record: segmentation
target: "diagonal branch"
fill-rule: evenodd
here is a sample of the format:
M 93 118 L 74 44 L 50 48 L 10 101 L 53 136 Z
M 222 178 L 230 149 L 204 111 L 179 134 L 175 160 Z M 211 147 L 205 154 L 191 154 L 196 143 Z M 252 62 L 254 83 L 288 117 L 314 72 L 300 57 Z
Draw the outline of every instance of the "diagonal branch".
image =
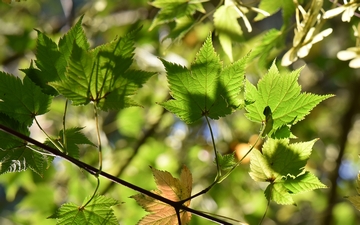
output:
M 126 181 L 118 178 L 96 168 L 83 162 L 76 159 L 58 150 L 41 143 L 36 140 L 31 138 L 8 127 L 0 123 L 0 130 L 9 134 L 15 137 L 17 137 L 28 142 L 37 146 L 53 154 L 56 156 L 60 157 L 85 170 L 91 174 L 95 176 L 99 175 L 113 182 L 127 187 L 141 193 L 160 201 L 172 206 L 176 209 L 180 209 L 185 210 L 193 214 L 214 222 L 219 223 L 217 224 L 231 225 L 231 223 L 222 220 L 185 206 L 180 202 L 176 202 L 163 197 L 156 194 Z

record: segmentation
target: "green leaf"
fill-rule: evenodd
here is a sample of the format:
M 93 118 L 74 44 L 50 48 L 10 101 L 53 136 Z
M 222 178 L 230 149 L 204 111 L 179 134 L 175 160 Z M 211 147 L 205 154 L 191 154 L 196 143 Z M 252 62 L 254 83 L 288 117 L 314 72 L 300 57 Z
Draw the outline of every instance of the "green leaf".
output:
M 38 152 L 33 151 L 34 146 L 27 145 L 27 143 L 21 139 L 18 138 L 4 132 L 0 132 L 0 174 L 11 172 L 20 172 L 25 170 L 29 168 L 41 176 L 42 176 L 45 169 L 44 165 L 48 157 Z M 11 128 L 16 131 L 28 136 L 30 135 L 29 129 L 26 125 L 22 124 L 6 115 L 0 112 L 0 124 Z
M 291 205 L 289 204 L 295 205 L 295 203 L 292 198 L 291 194 L 289 192 L 284 186 L 282 183 L 273 183 L 269 184 L 265 191 L 265 195 L 267 200 L 269 201 L 272 200 L 279 204 L 286 205 Z
M 256 150 L 251 153 L 250 175 L 255 181 L 264 182 L 271 182 L 265 191 L 266 198 L 269 200 L 273 200 L 279 204 L 294 204 L 291 195 L 320 188 L 326 188 L 326 186 L 319 181 L 314 175 L 306 171 L 304 173 L 304 168 L 311 153 L 313 144 L 315 143 L 316 139 L 312 141 L 289 144 L 289 139 L 280 139 L 282 140 L 268 138 L 263 147 L 262 152 Z
M 270 53 L 275 49 L 276 49 L 278 45 L 283 45 L 283 36 L 281 31 L 274 29 L 269 29 L 263 36 L 261 40 L 257 46 L 252 50 L 250 57 L 250 59 L 255 59 L 253 58 L 259 57 L 259 63 L 261 66 L 265 66 L 267 61 L 271 55 Z
M 242 31 L 237 19 L 240 17 L 238 13 L 235 5 L 222 5 L 215 11 L 214 16 L 214 24 L 216 31 L 219 36 L 219 40 L 222 47 L 232 63 L 233 60 L 232 49 L 232 42 L 240 39 L 242 35 Z
M 34 83 L 40 87 L 44 93 L 50 95 L 54 96 L 58 95 L 58 93 L 54 88 L 49 85 L 48 84 L 49 81 L 53 81 L 50 76 L 49 76 L 33 66 L 33 62 L 31 62 L 30 67 L 25 69 L 20 69 L 21 71 L 25 73 L 27 77 L 31 79 Z M 49 67 L 51 67 L 50 64 Z
M 87 40 L 87 38 L 82 27 L 82 22 L 83 16 L 81 16 L 77 23 L 61 38 L 58 45 L 59 45 L 59 50 L 63 55 L 66 61 L 68 60 L 72 52 L 74 41 L 76 45 L 85 50 L 88 50 L 90 46 Z
M 293 14 L 295 10 L 295 5 L 293 1 L 283 0 L 279 0 L 275 1 L 271 0 L 262 0 L 260 3 L 259 8 L 267 12 L 271 15 L 275 14 L 275 13 L 281 9 L 282 9 L 283 20 L 285 24 L 289 23 L 289 20 Z M 265 17 L 263 14 L 259 13 L 254 20 L 257 21 L 264 19 Z
M 51 85 L 67 98 L 71 100 L 74 105 L 85 105 L 93 101 L 97 106 L 104 110 L 113 109 L 119 109 L 130 106 L 137 105 L 131 98 L 147 79 L 153 75 L 153 73 L 129 70 L 133 61 L 134 37 L 136 31 L 127 35 L 123 38 L 118 38 L 107 44 L 100 46 L 93 50 L 89 51 L 79 46 L 74 42 L 71 55 L 69 60 L 65 78 L 57 82 L 52 82 Z
M 191 16 L 182 16 L 184 17 L 177 18 L 175 19 L 173 27 L 167 37 L 167 38 L 171 38 L 173 40 L 178 40 L 182 39 L 189 30 L 193 28 L 196 23 L 195 19 Z
M 197 11 L 204 13 L 205 13 L 205 11 L 201 3 L 200 4 L 198 0 L 156 0 L 150 3 L 150 4 L 160 9 L 158 13 L 152 22 L 151 26 L 150 26 L 149 30 L 152 30 L 155 26 L 173 21 L 177 18 L 180 18 L 186 16 L 191 16 Z
M 233 168 L 237 163 L 235 159 L 235 157 L 233 153 L 223 155 L 219 153 L 215 153 L 218 155 L 218 161 L 219 165 L 222 170 L 228 170 Z
M 244 78 L 244 73 L 247 57 L 246 56 L 223 69 L 217 54 L 215 52 L 211 40 L 211 36 L 209 36 L 198 53 L 196 58 L 192 65 L 190 70 L 179 65 L 162 60 L 167 72 L 167 76 L 170 87 L 171 95 L 175 98 L 161 104 L 161 105 L 187 123 L 192 123 L 205 116 L 215 119 L 229 114 L 240 107 L 243 103 L 238 96 L 243 86 Z
M 64 96 L 72 101 L 74 105 L 85 105 L 89 103 L 92 99 L 96 99 L 96 90 L 94 90 L 95 85 L 92 85 L 91 82 L 94 83 L 95 77 L 93 80 L 94 72 L 94 56 L 90 53 L 80 47 L 74 42 L 73 51 L 68 63 L 68 68 L 66 73 L 66 77 L 61 79 L 61 81 L 51 82 L 50 84 L 57 89 L 59 93 L 63 94 Z
M 53 219 L 57 219 L 57 224 L 61 225 L 74 224 L 85 224 L 89 225 L 108 224 L 117 225 L 118 222 L 111 207 L 119 204 L 120 203 L 116 200 L 107 196 L 95 195 L 91 202 L 84 207 L 82 206 L 80 207 L 75 204 L 71 203 L 66 203 L 61 206 L 56 212 L 56 213 L 47 218 Z M 84 200 L 84 204 L 91 198 L 89 197 Z
M 246 116 L 253 121 L 262 123 L 265 119 L 263 112 L 266 107 L 269 106 L 272 112 L 273 124 L 273 131 L 268 133 L 270 134 L 285 125 L 292 125 L 301 120 L 318 104 L 322 101 L 334 95 L 318 95 L 306 93 L 300 93 L 301 89 L 300 85 L 297 82 L 301 69 L 285 74 L 280 74 L 275 64 L 273 64 L 268 72 L 257 84 L 257 88 L 247 80 L 245 93 L 247 101 L 248 100 L 256 101 L 254 103 L 246 106 L 247 111 Z
M 47 36 L 41 32 L 37 30 L 38 34 L 37 45 L 36 58 L 35 63 L 38 69 L 34 68 L 31 63 L 30 68 L 21 70 L 36 84 L 42 88 L 44 93 L 51 95 L 58 95 L 57 91 L 52 87 L 48 85 L 49 82 L 53 82 L 58 81 L 65 78 L 65 74 L 67 63 L 70 57 L 73 47 L 74 42 L 83 49 L 87 50 L 89 47 L 85 34 L 81 26 L 82 18 L 84 17 L 81 17 L 76 24 L 76 25 L 71 28 L 68 33 L 61 38 L 59 42 L 59 46 Z
M 288 176 L 295 177 L 299 175 L 302 171 L 311 153 L 313 144 L 317 141 L 317 139 L 307 142 L 301 142 L 297 143 L 289 144 L 289 139 L 273 139 L 269 138 L 264 144 L 262 151 L 262 157 L 266 162 L 265 164 L 259 165 L 267 170 L 267 172 L 261 175 L 267 178 L 261 181 L 278 180 Z M 257 159 L 253 159 L 250 164 L 257 162 L 256 165 L 264 162 Z M 250 175 L 252 176 L 253 173 L 251 168 Z M 250 168 L 253 166 L 251 165 Z
M 20 172 L 25 170 L 29 168 L 41 176 L 43 175 L 43 170 L 45 169 L 43 166 L 47 159 L 45 155 L 39 153 L 32 150 L 33 147 L 29 145 L 24 141 L 18 138 L 4 132 L 0 132 L 0 174 L 11 172 Z M 27 136 L 31 135 L 28 128 L 26 125 L 22 124 L 6 115 L 0 112 L 0 123 L 5 126 L 9 127 Z
M 59 134 L 60 140 L 64 147 L 67 154 L 73 157 L 78 159 L 79 157 L 79 149 L 78 145 L 83 144 L 85 144 L 95 146 L 84 134 L 80 132 L 83 128 L 79 127 L 73 127 L 75 128 L 66 129 L 65 132 L 66 144 L 64 143 L 63 134 L 63 130 L 61 130 Z
M 30 126 L 35 116 L 43 114 L 47 112 L 51 103 L 51 97 L 43 93 L 39 87 L 37 86 L 27 77 L 23 78 L 23 82 L 18 78 L 10 74 L 5 73 L 0 71 L 0 112 L 7 114 L 10 117 L 26 125 Z
M 30 134 L 29 128 L 25 125 L 3 113 L 0 112 L 0 124 L 1 124 L 27 136 L 31 135 Z M 1 149 L 5 150 L 14 148 L 25 145 L 24 141 L 5 132 L 1 131 L 0 134 L 0 151 L 1 153 Z
M 284 182 L 284 186 L 293 194 L 295 194 L 312 190 L 322 188 L 327 188 L 325 187 L 327 186 L 320 182 L 318 178 L 313 174 L 307 171 L 294 179 L 286 179 Z

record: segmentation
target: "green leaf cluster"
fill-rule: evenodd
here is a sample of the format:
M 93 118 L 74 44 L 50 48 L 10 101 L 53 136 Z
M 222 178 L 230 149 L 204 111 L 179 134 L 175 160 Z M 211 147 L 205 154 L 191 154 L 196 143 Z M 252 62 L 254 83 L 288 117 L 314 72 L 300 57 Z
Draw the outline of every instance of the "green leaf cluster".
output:
M 170 87 L 172 99 L 160 104 L 165 108 L 176 115 L 185 122 L 190 124 L 198 120 L 204 116 L 215 119 L 231 114 L 235 110 L 243 107 L 243 100 L 240 99 L 239 95 L 243 89 L 245 68 L 247 56 L 224 68 L 212 45 L 211 36 L 208 37 L 196 56 L 196 58 L 189 69 L 179 65 L 162 60 L 167 72 L 167 76 Z
M 258 150 L 254 150 L 251 154 L 250 175 L 255 181 L 264 182 L 269 182 L 269 184 L 265 191 L 265 195 L 268 200 L 272 200 L 280 204 L 295 204 L 291 195 L 320 188 L 326 188 L 326 186 L 319 181 L 314 174 L 304 170 L 306 163 L 310 156 L 313 145 L 316 140 L 305 142 L 294 143 L 290 144 L 288 139 L 273 139 L 269 138 L 265 143 L 261 152 Z
M 131 32 L 124 37 L 115 39 L 109 43 L 91 49 L 81 25 L 82 17 L 76 24 L 71 28 L 68 33 L 63 36 L 57 44 L 44 34 L 38 31 L 37 51 L 35 63 L 38 68 L 34 68 L 32 64 L 30 68 L 23 70 L 32 80 L 42 88 L 44 93 L 56 95 L 61 94 L 71 101 L 73 105 L 85 105 L 91 102 L 102 110 L 119 109 L 131 106 L 139 106 L 131 98 L 147 79 L 151 77 L 154 73 L 129 69 L 133 63 L 134 40 L 137 30 Z
M 0 124 L 10 127 L 14 130 L 27 136 L 30 136 L 29 128 L 32 124 L 35 117 L 48 112 L 52 98 L 52 97 L 43 93 L 40 88 L 36 85 L 27 77 L 22 80 L 10 74 L 0 72 Z M 11 172 L 19 172 L 29 168 L 41 176 L 42 176 L 48 157 L 34 150 L 35 147 L 30 145 L 24 141 L 2 132 L 0 134 L 0 174 Z
M 256 181 L 270 183 L 265 191 L 265 195 L 268 200 L 272 200 L 280 204 L 295 204 L 291 195 L 302 192 L 325 187 L 312 173 L 303 170 L 310 156 L 315 140 L 307 142 L 290 143 L 290 138 L 294 137 L 290 130 L 292 125 L 303 119 L 315 106 L 333 95 L 318 95 L 306 93 L 300 93 L 301 88 L 297 81 L 300 74 L 301 68 L 290 73 L 281 74 L 274 63 L 271 67 L 266 75 L 258 82 L 257 87 L 247 81 L 246 85 L 245 98 L 252 103 L 246 105 L 246 116 L 251 120 L 262 124 L 261 137 L 268 137 L 261 150 L 255 150 L 251 153 L 250 176 Z

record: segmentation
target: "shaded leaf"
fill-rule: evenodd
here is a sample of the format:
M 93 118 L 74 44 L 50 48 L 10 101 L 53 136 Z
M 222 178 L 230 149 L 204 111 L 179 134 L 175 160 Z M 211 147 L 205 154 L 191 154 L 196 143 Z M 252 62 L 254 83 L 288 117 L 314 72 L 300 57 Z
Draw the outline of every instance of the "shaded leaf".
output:
M 165 108 L 176 115 L 181 119 L 187 123 L 193 123 L 203 116 L 207 116 L 213 119 L 217 119 L 226 115 L 230 114 L 236 109 L 240 108 L 244 102 L 238 97 L 243 86 L 245 67 L 247 56 L 226 67 L 223 69 L 217 54 L 215 52 L 211 40 L 211 36 L 209 36 L 200 50 L 190 69 L 185 68 L 185 67 L 162 60 L 167 72 L 167 76 L 170 87 L 171 94 L 174 99 L 168 101 L 160 104 Z
M 27 76 L 22 81 L 18 78 L 10 74 L 5 73 L 0 71 L 0 112 L 7 114 L 10 117 L 26 125 L 30 126 L 35 116 L 43 114 L 48 112 L 51 101 L 51 97 L 43 93 L 40 88 L 33 83 Z
M 137 105 L 131 98 L 147 79 L 155 73 L 144 72 L 142 71 L 128 70 L 133 61 L 134 39 L 134 34 L 137 32 L 135 31 L 122 38 L 118 38 L 111 42 L 98 47 L 89 51 L 78 45 L 74 42 L 66 73 L 66 78 L 51 83 L 59 92 L 72 101 L 74 105 L 84 105 L 90 102 L 94 103 L 103 110 L 115 109 L 119 109 L 131 106 Z
M 65 149 L 66 152 L 71 156 L 78 159 L 79 157 L 79 149 L 78 145 L 83 144 L 85 144 L 95 146 L 81 131 L 84 128 L 77 127 L 73 127 L 75 128 L 66 129 L 65 132 L 66 142 L 66 146 L 63 139 L 63 130 L 60 131 L 59 135 L 60 141 L 63 145 Z

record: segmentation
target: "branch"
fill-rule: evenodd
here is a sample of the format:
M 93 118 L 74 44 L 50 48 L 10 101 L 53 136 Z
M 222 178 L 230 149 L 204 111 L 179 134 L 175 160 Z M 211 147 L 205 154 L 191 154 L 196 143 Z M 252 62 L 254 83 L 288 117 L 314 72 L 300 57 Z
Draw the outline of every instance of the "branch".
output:
M 158 120 L 154 123 L 152 125 L 143 135 L 137 142 L 131 155 L 124 164 L 123 164 L 115 175 L 115 177 L 120 177 L 125 170 L 135 157 L 139 151 L 140 148 L 155 130 L 158 126 L 163 116 L 167 111 L 163 108 L 160 116 Z M 108 192 L 114 185 L 116 183 L 112 182 L 108 184 L 102 192 L 102 194 L 104 194 Z
M 231 223 L 222 220 L 214 217 L 193 209 L 187 207 L 181 204 L 181 202 L 175 202 L 173 201 L 158 195 L 152 192 L 137 186 L 124 180 L 120 179 L 105 172 L 101 171 L 94 167 L 78 160 L 58 150 L 41 143 L 36 140 L 31 138 L 8 127 L 0 124 L 0 130 L 1 130 L 15 137 L 17 137 L 28 142 L 37 146 L 51 153 L 68 161 L 95 176 L 99 175 L 113 182 L 127 187 L 131 189 L 146 195 L 160 201 L 172 206 L 176 209 L 180 209 L 185 210 L 193 214 L 214 222 L 217 222 L 218 224 L 231 225 Z

